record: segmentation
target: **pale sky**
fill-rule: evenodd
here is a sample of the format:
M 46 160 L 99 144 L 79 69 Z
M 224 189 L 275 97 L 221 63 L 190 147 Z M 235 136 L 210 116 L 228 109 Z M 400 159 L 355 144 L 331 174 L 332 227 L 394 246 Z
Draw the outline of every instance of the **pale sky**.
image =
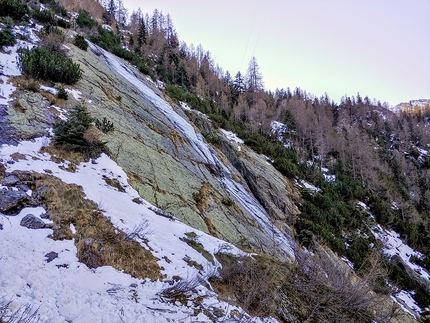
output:
M 253 54 L 259 63 L 266 89 L 273 91 L 277 88 L 298 87 L 319 97 L 326 92 L 337 103 L 343 95 L 354 96 L 359 92 L 361 96 L 388 102 L 393 105 L 414 99 L 430 99 L 430 0 L 235 0 L 124 0 L 125 7 L 132 11 L 140 7 L 143 13 L 152 14 L 155 8 L 166 14 L 170 14 L 181 41 L 195 45 L 202 44 L 205 50 L 209 50 L 215 62 L 234 76 L 239 70 L 244 73 Z

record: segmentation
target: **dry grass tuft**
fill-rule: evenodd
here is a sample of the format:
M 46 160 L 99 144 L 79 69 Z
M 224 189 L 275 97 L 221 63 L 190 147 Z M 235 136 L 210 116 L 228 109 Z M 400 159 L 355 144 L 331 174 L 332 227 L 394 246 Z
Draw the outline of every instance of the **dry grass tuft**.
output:
M 27 90 L 36 93 L 40 91 L 40 85 L 38 81 L 32 78 L 27 78 L 23 76 L 15 76 L 11 78 L 12 80 L 12 84 L 22 90 Z
M 40 91 L 40 94 L 49 101 L 51 105 L 55 105 L 57 104 L 57 100 L 58 100 L 54 95 L 48 92 L 44 91 Z
M 186 243 L 191 247 L 203 255 L 207 260 L 213 264 L 214 264 L 214 260 L 212 254 L 205 250 L 203 245 L 199 242 L 197 241 L 198 237 L 194 232 L 188 232 L 184 234 L 188 236 L 180 238 L 180 240 Z
M 146 278 L 153 280 L 162 278 L 156 258 L 129 235 L 115 228 L 99 209 L 95 202 L 86 199 L 81 187 L 74 184 L 66 184 L 57 178 L 49 175 L 39 175 L 32 189 L 37 190 L 43 187 L 45 191 L 43 197 L 50 219 L 54 222 L 53 226 L 54 230 L 53 239 L 69 239 L 74 238 L 78 251 L 78 259 L 89 267 L 93 268 L 108 265 L 141 279 Z M 72 234 L 69 224 L 74 224 L 77 233 Z
M 47 153 L 51 155 L 51 160 L 57 163 L 60 163 L 66 161 L 66 160 L 71 162 L 72 163 L 77 165 L 82 162 L 87 161 L 84 154 L 80 152 L 70 151 L 72 150 L 66 150 L 59 148 L 55 147 L 52 145 L 48 146 L 46 146 L 41 148 L 41 153 Z
M 18 162 L 20 160 L 27 160 L 26 156 L 20 153 L 13 153 L 11 156 L 12 160 L 16 162 Z
M 14 110 L 21 113 L 25 113 L 26 111 L 19 101 L 20 100 L 15 100 L 12 102 L 12 106 Z
M 123 188 L 118 180 L 114 178 L 110 178 L 104 175 L 103 174 L 103 179 L 106 183 L 108 185 L 112 187 L 117 188 L 119 192 L 125 192 L 125 189 Z
M 85 141 L 86 139 L 89 143 L 93 144 L 99 142 L 100 136 L 100 131 L 94 126 L 90 126 L 85 133 L 83 137 L 84 137 Z

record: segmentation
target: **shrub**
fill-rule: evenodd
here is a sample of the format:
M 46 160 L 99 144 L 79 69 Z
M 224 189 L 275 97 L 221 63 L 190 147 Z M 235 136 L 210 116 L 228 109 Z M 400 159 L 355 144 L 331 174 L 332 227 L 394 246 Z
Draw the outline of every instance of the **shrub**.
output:
M 56 27 L 52 27 L 52 25 L 46 24 L 44 25 L 43 31 L 40 35 L 41 39 L 40 46 L 46 47 L 52 52 L 56 52 L 61 54 L 64 55 L 64 50 L 62 46 L 65 41 L 65 36 L 63 32 L 63 31 Z
M 71 26 L 70 22 L 68 22 L 68 21 L 64 19 L 58 18 L 56 22 L 56 23 L 59 27 L 66 28 L 70 28 Z
M 4 46 L 13 46 L 16 42 L 16 38 L 13 32 L 12 32 L 11 28 L 5 28 L 5 29 L 0 31 L 0 48 L 2 48 Z
M 73 63 L 72 59 L 65 58 L 61 53 L 51 52 L 47 47 L 36 47 L 30 50 L 28 49 L 22 49 L 19 54 L 20 65 L 23 75 L 49 81 L 66 83 L 67 84 L 74 84 L 81 78 L 82 74 L 79 64 Z
M 95 119 L 95 124 L 97 128 L 101 131 L 105 133 L 107 133 L 114 130 L 114 126 L 112 122 L 108 120 L 104 117 L 101 122 L 99 119 Z
M 230 205 L 231 207 L 234 203 L 234 202 L 231 198 L 227 197 L 228 198 L 224 197 L 223 197 L 221 201 L 222 203 L 223 204 L 229 207 Z
M 48 10 L 34 10 L 32 13 L 32 17 L 39 22 L 43 24 L 56 25 L 57 20 L 52 12 Z
M 97 22 L 91 18 L 90 14 L 87 11 L 83 10 L 81 12 L 80 10 L 78 17 L 76 18 L 76 22 L 79 27 L 84 28 L 82 27 L 87 27 L 91 28 L 92 27 L 97 26 Z
M 29 7 L 25 4 L 18 0 L 0 0 L 0 16 L 4 17 L 9 16 L 15 20 L 22 21 L 22 20 L 27 21 L 28 21 L 30 10 L 29 12 Z
M 61 86 L 58 90 L 58 92 L 57 96 L 59 99 L 68 100 L 68 92 L 62 87 Z
M 84 37 L 81 35 L 76 35 L 74 39 L 74 45 L 83 50 L 86 51 L 88 47 L 88 44 Z
M 99 156 L 101 152 L 105 151 L 105 143 L 99 141 L 97 136 L 92 129 L 96 129 L 90 127 L 93 121 L 93 119 L 82 105 L 77 105 L 70 113 L 68 121 L 59 121 L 54 127 L 54 145 L 66 149 L 84 153 L 90 158 L 95 158 Z

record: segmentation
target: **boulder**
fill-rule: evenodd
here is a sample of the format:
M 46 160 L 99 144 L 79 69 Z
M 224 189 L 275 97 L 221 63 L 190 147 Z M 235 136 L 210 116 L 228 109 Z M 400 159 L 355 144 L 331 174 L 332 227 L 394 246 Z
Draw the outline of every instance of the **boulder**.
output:
M 25 192 L 21 191 L 0 190 L 0 212 L 7 214 L 15 214 L 19 212 L 28 202 L 28 196 Z
M 46 226 L 44 222 L 39 218 L 32 214 L 27 214 L 29 215 L 24 216 L 21 221 L 20 224 L 22 226 L 31 229 L 39 229 L 46 228 Z

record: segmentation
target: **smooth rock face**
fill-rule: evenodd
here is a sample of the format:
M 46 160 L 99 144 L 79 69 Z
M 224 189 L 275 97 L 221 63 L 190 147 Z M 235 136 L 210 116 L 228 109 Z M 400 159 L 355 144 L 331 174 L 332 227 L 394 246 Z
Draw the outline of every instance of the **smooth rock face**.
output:
M 252 196 L 256 198 L 265 209 L 272 221 L 277 221 L 276 226 L 287 235 L 291 232 L 286 221 L 296 212 L 290 199 L 292 193 L 282 189 L 289 185 L 272 167 L 270 179 L 264 180 L 266 162 L 261 158 L 248 163 L 247 158 L 254 158 L 251 152 L 242 160 L 235 154 L 225 157 L 233 152 L 235 148 L 228 148 L 216 151 L 223 165 L 211 162 L 202 157 L 202 151 L 185 135 L 180 133 L 174 121 L 156 107 L 154 102 L 144 95 L 136 85 L 125 78 L 104 62 L 103 57 L 95 55 L 91 50 L 85 52 L 70 45 L 70 54 L 75 62 L 79 63 L 83 72 L 83 77 L 75 86 L 80 98 L 70 95 L 67 103 L 69 108 L 84 100 L 91 115 L 101 120 L 105 118 L 114 123 L 115 131 L 105 134 L 101 133 L 100 140 L 106 141 L 112 157 L 129 175 L 131 184 L 139 193 L 141 197 L 191 226 L 238 245 L 252 248 L 256 250 L 270 250 L 273 245 L 273 235 L 262 229 L 249 210 L 244 210 L 237 204 L 222 203 L 232 197 L 222 180 L 227 168 L 230 176 Z M 21 138 L 35 137 L 46 133 L 46 128 L 53 126 L 53 114 L 49 108 L 49 102 L 38 93 L 23 92 L 18 98 L 22 109 L 17 111 L 8 108 L 10 125 Z M 194 111 L 184 111 L 167 99 L 182 121 L 193 122 L 201 132 L 218 135 L 208 118 Z M 144 75 L 134 74 L 162 99 L 163 95 Z M 35 199 L 42 200 L 44 191 L 33 193 Z M 201 194 L 203 198 L 200 202 L 195 199 L 196 194 Z M 14 173 L 25 184 L 24 177 Z M 195 129 L 197 137 L 202 138 L 201 134 Z M 253 166 L 259 170 L 253 171 Z
M 15 214 L 19 212 L 25 205 L 28 200 L 28 196 L 25 192 L 21 191 L 1 190 L 0 191 L 0 211 L 1 213 L 10 214 Z
M 34 214 L 29 214 L 25 216 L 24 216 L 20 223 L 21 226 L 26 227 L 30 229 L 38 229 L 45 228 L 46 226 L 44 222 L 39 218 L 33 215 Z

